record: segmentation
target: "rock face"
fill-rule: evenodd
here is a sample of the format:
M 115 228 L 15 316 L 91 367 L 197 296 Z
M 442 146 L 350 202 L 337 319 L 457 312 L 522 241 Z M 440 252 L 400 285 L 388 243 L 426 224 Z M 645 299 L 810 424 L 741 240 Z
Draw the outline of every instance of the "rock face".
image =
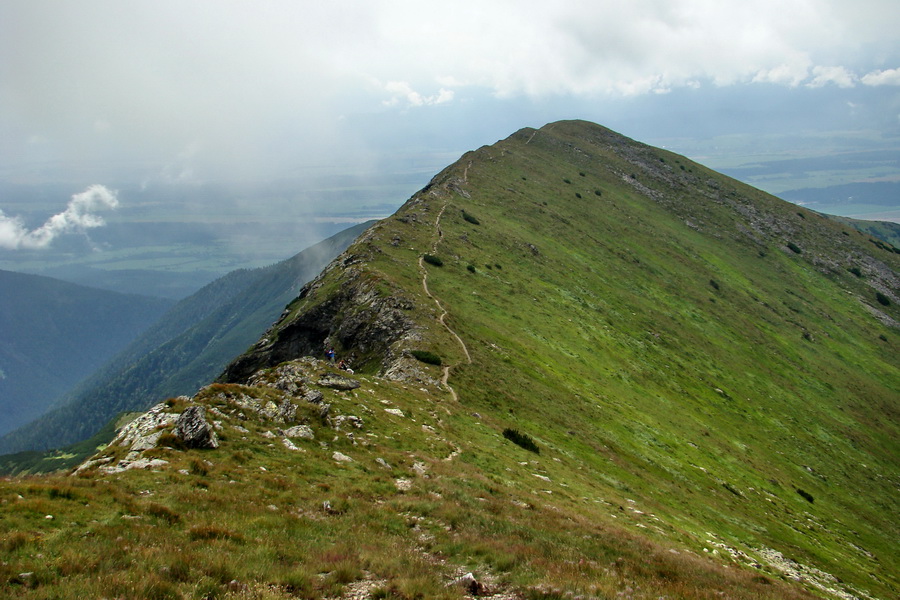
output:
M 308 298 L 314 300 L 325 276 L 333 269 L 351 265 L 360 259 L 352 254 L 340 257 L 313 281 L 302 289 L 297 299 L 287 308 L 280 321 L 248 352 L 231 363 L 220 377 L 218 381 L 244 383 L 254 372 L 305 356 L 320 357 L 326 342 L 335 345 L 341 355 L 354 357 L 354 368 L 368 361 L 377 361 L 380 372 L 386 372 L 397 358 L 390 346 L 415 330 L 415 325 L 406 313 L 414 304 L 399 293 L 384 296 L 355 266 L 346 267 L 343 277 L 344 283 L 340 291 L 294 316 L 290 313 L 295 304 Z
M 186 409 L 175 422 L 174 435 L 183 442 L 187 448 L 206 448 L 211 449 L 218 448 L 218 439 L 212 427 L 206 420 L 204 406 L 194 405 Z

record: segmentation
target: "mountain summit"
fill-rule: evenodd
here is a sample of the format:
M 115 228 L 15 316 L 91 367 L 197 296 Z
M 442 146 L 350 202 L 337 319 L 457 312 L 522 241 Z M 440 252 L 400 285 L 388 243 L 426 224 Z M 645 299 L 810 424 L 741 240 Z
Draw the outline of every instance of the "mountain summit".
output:
M 716 598 L 894 597 L 897 591 L 900 371 L 897 353 L 900 254 L 895 248 L 821 215 L 774 198 L 677 155 L 636 142 L 592 123 L 568 121 L 520 131 L 491 146 L 467 153 L 388 218 L 371 227 L 301 292 L 264 336 L 195 397 L 170 399 L 137 420 L 65 483 L 4 484 L 4 511 L 12 514 L 5 544 L 16 553 L 2 567 L 20 586 L 58 584 L 63 571 L 71 588 L 119 596 L 131 581 L 179 597 L 423 598 L 479 595 L 500 598 Z M 48 495 L 69 521 L 94 522 L 91 536 L 44 535 L 48 522 L 26 519 L 24 504 L 48 513 Z M 141 549 L 138 563 L 97 558 L 93 568 L 72 558 L 103 544 Z M 26 579 L 39 551 L 50 568 Z

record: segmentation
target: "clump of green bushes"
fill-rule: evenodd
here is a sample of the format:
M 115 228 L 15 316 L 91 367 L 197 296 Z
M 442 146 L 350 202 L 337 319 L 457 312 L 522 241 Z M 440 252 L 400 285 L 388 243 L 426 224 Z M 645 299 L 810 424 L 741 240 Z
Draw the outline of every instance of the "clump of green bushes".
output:
M 438 257 L 427 253 L 423 255 L 423 260 L 427 263 L 439 267 L 443 266 L 443 261 Z
M 522 433 L 515 429 L 505 428 L 502 433 L 505 438 L 526 450 L 539 454 L 540 453 L 540 449 L 535 441 L 531 437 L 524 433 Z
M 891 302 L 889 298 L 884 294 L 880 292 L 876 292 L 876 300 L 884 306 L 890 306 Z
M 476 225 L 480 225 L 480 221 L 474 216 L 464 210 L 463 209 L 462 214 L 463 219 L 467 222 Z
M 790 242 L 787 243 L 787 247 L 792 251 L 797 254 L 798 254 L 802 253 L 802 249 L 793 242 L 788 241 Z
M 412 356 L 421 362 L 432 365 L 439 366 L 442 364 L 442 359 L 436 354 L 432 352 L 423 350 L 412 350 L 411 352 Z

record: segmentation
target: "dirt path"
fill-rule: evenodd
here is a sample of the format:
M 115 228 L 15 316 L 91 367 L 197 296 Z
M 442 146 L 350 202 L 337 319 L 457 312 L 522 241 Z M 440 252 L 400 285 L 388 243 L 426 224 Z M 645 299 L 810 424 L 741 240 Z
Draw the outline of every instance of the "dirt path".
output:
M 423 289 L 427 296 L 434 301 L 440 312 L 438 320 L 441 324 L 456 340 L 465 356 L 467 364 L 471 364 L 472 360 L 466 344 L 458 334 L 447 324 L 446 319 L 448 312 L 441 303 L 439 299 L 429 290 L 427 283 L 427 271 L 424 265 L 423 258 L 421 255 L 418 261 L 419 267 L 422 273 L 422 283 Z M 437 244 L 443 239 L 443 234 L 440 226 L 440 222 L 447 205 L 446 202 L 442 207 L 437 216 L 435 223 L 435 239 L 432 245 L 432 253 L 436 253 Z M 457 394 L 452 386 L 448 383 L 451 366 L 444 366 L 441 382 L 444 387 L 449 391 L 454 400 L 458 400 Z

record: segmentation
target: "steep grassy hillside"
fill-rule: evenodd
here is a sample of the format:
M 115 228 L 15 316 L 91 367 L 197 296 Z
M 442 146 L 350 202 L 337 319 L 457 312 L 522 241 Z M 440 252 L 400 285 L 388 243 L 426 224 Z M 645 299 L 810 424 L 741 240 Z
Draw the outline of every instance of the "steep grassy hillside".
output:
M 0 439 L 0 452 L 5 453 L 56 448 L 79 442 L 93 435 L 122 411 L 144 410 L 160 398 L 192 393 L 215 377 L 235 355 L 245 350 L 277 317 L 303 284 L 312 278 L 331 260 L 348 246 L 371 223 L 365 223 L 350 228 L 304 250 L 293 257 L 265 268 L 235 271 L 211 283 L 173 307 L 160 320 L 105 366 L 58 403 L 63 406 Z
M 0 270 L 0 436 L 45 413 L 54 401 L 124 348 L 156 321 L 174 303 L 164 299 L 116 293 L 77 285 L 46 277 Z
M 3 483 L 4 576 L 23 597 L 61 596 L 315 598 L 460 598 L 467 591 L 450 583 L 470 570 L 478 581 L 467 590 L 500 598 L 715 598 L 896 597 L 898 520 L 898 257 L 895 249 L 814 213 L 775 199 L 670 153 L 643 146 L 590 123 L 565 122 L 529 129 L 462 157 L 391 217 L 371 228 L 304 290 L 259 342 L 193 399 L 171 399 L 73 476 Z M 176 416 L 194 413 L 202 406 L 217 436 L 216 448 L 189 450 Z M 357 368 L 350 380 L 319 359 L 327 345 Z

